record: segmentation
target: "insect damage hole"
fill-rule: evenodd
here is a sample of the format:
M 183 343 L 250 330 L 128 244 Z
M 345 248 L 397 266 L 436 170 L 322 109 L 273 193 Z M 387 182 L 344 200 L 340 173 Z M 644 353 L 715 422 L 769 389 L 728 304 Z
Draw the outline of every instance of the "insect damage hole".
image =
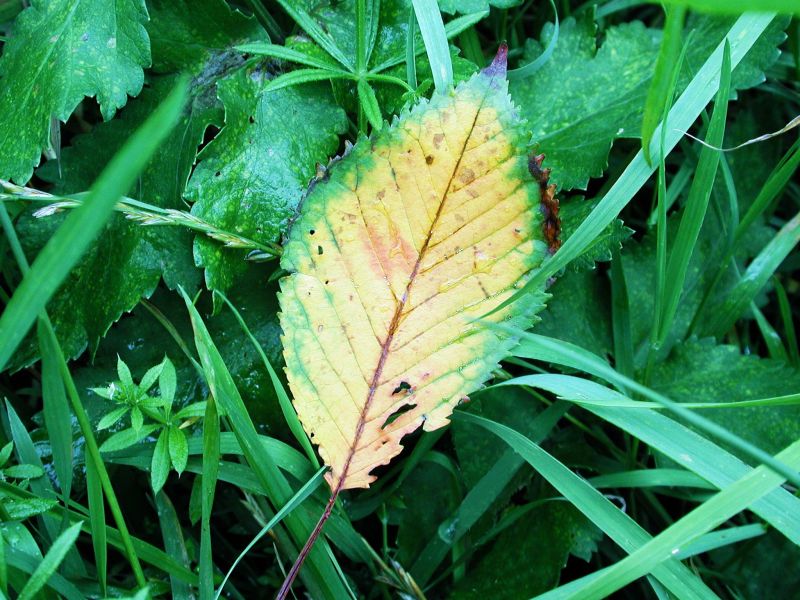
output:
M 383 424 L 382 423 L 381 429 L 385 429 L 389 425 L 398 419 L 399 417 L 415 408 L 417 404 L 405 404 L 400 407 L 390 415 L 387 418 Z
M 412 387 L 409 383 L 405 381 L 401 381 L 397 387 L 393 390 L 392 395 L 395 395 L 400 393 L 403 391 L 409 391 L 409 390 L 413 391 Z

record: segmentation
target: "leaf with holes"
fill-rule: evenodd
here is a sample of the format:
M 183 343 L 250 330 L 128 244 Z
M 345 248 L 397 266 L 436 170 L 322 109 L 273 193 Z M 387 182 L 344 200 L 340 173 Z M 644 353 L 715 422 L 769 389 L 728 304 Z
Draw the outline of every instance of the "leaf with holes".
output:
M 281 318 L 287 373 L 299 417 L 330 469 L 327 478 L 335 495 L 342 489 L 368 486 L 375 478 L 370 472 L 401 452 L 400 438 L 422 426 L 428 431 L 445 426 L 454 407 L 482 385 L 517 340 L 477 320 L 509 297 L 558 245 L 557 205 L 539 157 L 527 158 L 527 132 L 508 96 L 503 48 L 491 66 L 451 92 L 421 103 L 370 139 L 362 139 L 313 184 L 288 235 L 281 266 L 292 274 L 281 281 Z M 536 293 L 486 318 L 528 328 L 544 297 Z

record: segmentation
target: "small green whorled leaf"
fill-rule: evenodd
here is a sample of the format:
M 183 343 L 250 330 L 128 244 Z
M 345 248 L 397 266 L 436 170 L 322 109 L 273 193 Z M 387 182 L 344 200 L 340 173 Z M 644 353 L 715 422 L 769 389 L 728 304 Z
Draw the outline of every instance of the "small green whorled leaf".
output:
M 500 600 L 507 599 L 530 598 L 553 588 L 558 584 L 561 572 L 571 554 L 585 561 L 590 560 L 603 533 L 573 506 L 565 502 L 554 501 L 536 507 L 500 534 L 488 552 L 482 553 L 474 566 L 470 568 L 467 575 L 457 584 L 451 597 L 458 600 L 480 599 L 489 597 Z
M 215 65 L 220 71 L 229 58 L 226 51 L 236 45 L 248 41 L 267 41 L 268 37 L 255 18 L 249 18 L 235 10 L 231 10 L 224 0 L 148 0 L 150 16 L 147 28 L 151 40 L 154 72 L 169 73 L 185 70 L 197 73 L 199 65 Z
M 100 447 L 101 452 L 111 452 L 125 449 L 139 442 L 159 428 L 159 425 L 143 425 L 140 429 L 128 428 L 111 435 Z
M 34 497 L 26 499 L 9 499 L 2 503 L 4 509 L 10 521 L 21 521 L 48 511 L 55 507 L 59 503 L 55 500 Z
M 104 119 L 110 119 L 116 110 L 127 102 L 128 96 L 139 94 L 144 81 L 143 67 L 150 65 L 149 39 L 144 24 L 148 18 L 144 0 L 97 0 L 93 2 L 78 0 L 34 0 L 17 18 L 0 60 L 0 113 L 4 124 L 0 131 L 0 177 L 13 179 L 20 183 L 26 182 L 39 162 L 42 149 L 48 146 L 51 117 L 65 122 L 84 96 L 96 96 Z
M 741 354 L 735 346 L 717 345 L 712 339 L 690 341 L 675 347 L 669 357 L 654 369 L 651 381 L 652 388 L 675 400 L 690 402 L 725 402 L 766 398 L 791 394 L 800 390 L 800 372 L 787 366 L 783 362 Z M 800 407 L 794 406 L 711 409 L 703 415 L 770 453 L 776 453 L 800 437 Z
M 188 186 L 187 197 L 194 201 L 191 213 L 226 230 L 266 243 L 277 241 L 289 218 L 293 214 L 317 163 L 325 162 L 338 146 L 338 135 L 346 130 L 347 122 L 344 112 L 335 105 L 326 85 L 308 84 L 269 92 L 264 90 L 269 81 L 265 72 L 257 69 L 238 71 L 218 84 L 218 94 L 225 107 L 225 126 L 215 139 L 204 148 Z M 206 284 L 213 289 L 226 290 L 246 272 L 245 252 L 221 247 L 218 242 L 197 238 L 195 242 L 196 263 L 206 268 Z
M 8 467 L 3 470 L 3 474 L 7 477 L 17 479 L 34 479 L 43 476 L 44 472 L 42 468 L 38 466 L 30 464 L 20 464 L 18 465 L 13 465 Z
M 154 492 L 158 493 L 166 482 L 170 468 L 170 463 L 169 436 L 168 429 L 164 428 L 161 432 L 156 443 L 151 463 L 151 485 Z
M 170 426 L 168 430 L 168 439 L 169 453 L 172 464 L 177 473 L 181 474 L 186 467 L 188 456 L 188 443 L 186 435 L 183 430 L 175 426 Z

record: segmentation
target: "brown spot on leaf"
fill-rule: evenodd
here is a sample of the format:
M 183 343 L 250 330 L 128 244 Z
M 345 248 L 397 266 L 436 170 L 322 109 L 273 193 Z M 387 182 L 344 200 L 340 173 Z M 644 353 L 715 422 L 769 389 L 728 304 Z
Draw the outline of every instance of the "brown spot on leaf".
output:
M 460 175 L 460 179 L 462 183 L 467 184 L 475 179 L 475 174 L 472 170 L 468 168 L 464 168 Z
M 444 140 L 444 134 L 440 133 L 438 133 L 433 136 L 433 141 L 434 147 L 438 149 L 441 145 Z
M 434 158 L 432 155 L 428 155 L 427 157 L 426 155 L 426 162 L 429 166 L 430 165 L 434 162 Z

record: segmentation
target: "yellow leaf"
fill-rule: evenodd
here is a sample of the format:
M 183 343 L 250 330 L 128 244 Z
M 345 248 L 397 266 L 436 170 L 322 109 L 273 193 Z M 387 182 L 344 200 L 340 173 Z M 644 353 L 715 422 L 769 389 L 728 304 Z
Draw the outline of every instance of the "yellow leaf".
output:
M 527 132 L 507 94 L 504 48 L 490 67 L 450 92 L 421 103 L 369 139 L 362 139 L 315 181 L 289 234 L 280 265 L 292 274 L 281 280 L 281 320 L 287 376 L 299 418 L 330 470 L 327 477 L 335 496 L 342 489 L 368 486 L 375 478 L 370 472 L 401 452 L 400 438 L 422 426 L 427 432 L 446 425 L 454 407 L 480 388 L 517 340 L 485 322 L 504 322 L 527 329 L 542 304 L 544 293 L 532 294 L 478 321 L 517 290 L 558 245 L 558 208 L 539 157 L 528 158 Z

